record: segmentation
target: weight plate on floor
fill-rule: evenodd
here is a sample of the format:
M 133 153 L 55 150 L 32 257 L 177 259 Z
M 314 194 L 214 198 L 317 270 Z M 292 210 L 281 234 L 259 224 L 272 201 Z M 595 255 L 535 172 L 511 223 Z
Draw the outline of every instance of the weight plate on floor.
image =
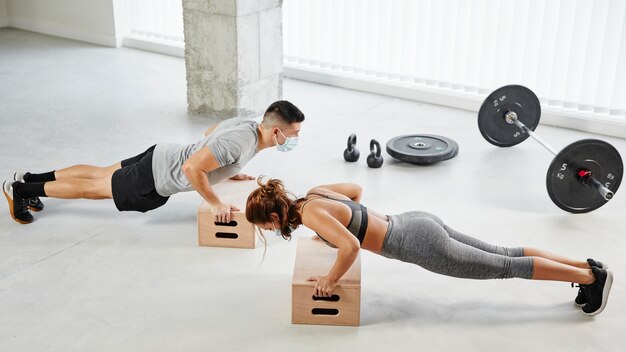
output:
M 500 147 L 509 147 L 522 142 L 530 135 L 514 124 L 506 122 L 505 115 L 508 112 L 515 112 L 519 121 L 526 125 L 530 130 L 534 131 L 539 122 L 541 111 L 540 103 L 536 95 L 529 89 L 523 86 L 517 85 L 509 85 L 500 88 L 491 93 L 483 102 L 479 111 L 478 118 L 479 129 L 484 138 L 490 143 Z
M 585 213 L 596 209 L 608 202 L 600 194 L 593 185 L 587 185 L 581 181 L 579 174 L 580 170 L 588 170 L 594 178 L 614 193 L 618 190 L 623 176 L 623 164 L 619 152 L 610 144 L 601 140 L 585 139 L 570 144 L 557 154 L 550 165 L 546 178 L 546 184 L 549 195 L 553 202 L 563 210 L 573 213 Z
M 430 164 L 453 158 L 458 154 L 458 144 L 454 141 L 446 137 L 434 135 L 404 135 L 393 138 L 388 142 L 386 148 L 388 154 L 399 160 L 415 164 Z

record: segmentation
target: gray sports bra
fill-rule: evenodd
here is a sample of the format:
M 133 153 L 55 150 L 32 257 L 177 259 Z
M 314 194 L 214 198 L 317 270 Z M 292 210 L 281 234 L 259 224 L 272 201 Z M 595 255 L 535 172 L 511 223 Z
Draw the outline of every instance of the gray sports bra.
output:
M 346 228 L 358 239 L 360 244 L 362 244 L 367 229 L 368 217 L 367 208 L 361 204 L 350 200 L 345 200 L 333 198 L 319 193 L 311 193 L 307 195 L 316 195 L 343 203 L 349 206 L 352 212 L 351 218 Z M 316 232 L 319 238 L 328 245 L 334 248 L 337 248 L 329 242 Z M 314 199 L 308 199 L 301 205 L 301 211 L 307 203 Z

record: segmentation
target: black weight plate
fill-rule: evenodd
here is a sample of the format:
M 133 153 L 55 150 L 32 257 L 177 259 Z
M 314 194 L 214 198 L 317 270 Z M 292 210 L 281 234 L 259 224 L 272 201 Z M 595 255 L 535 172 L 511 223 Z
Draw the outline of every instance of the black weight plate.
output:
M 572 143 L 559 152 L 551 163 L 546 176 L 546 187 L 553 202 L 563 210 L 573 213 L 585 213 L 597 209 L 607 202 L 594 187 L 583 184 L 578 175 L 579 170 L 590 170 L 594 178 L 604 185 L 614 193 L 618 190 L 623 176 L 623 164 L 619 152 L 610 144 L 600 140 L 586 139 Z
M 415 164 L 422 164 L 420 165 L 430 164 L 453 158 L 458 154 L 458 144 L 454 141 L 446 137 L 434 135 L 402 135 L 394 138 L 388 141 L 386 148 L 388 154 L 399 160 Z
M 537 96 L 529 89 L 523 86 L 517 85 L 509 85 L 497 89 L 488 96 L 481 105 L 478 116 L 478 121 L 479 129 L 484 138 L 490 143 L 500 147 L 509 147 L 520 143 L 530 136 L 524 131 L 514 124 L 508 123 L 505 119 L 505 114 L 510 111 L 514 111 L 517 115 L 518 120 L 528 127 L 533 132 L 539 123 L 541 112 L 541 107 Z

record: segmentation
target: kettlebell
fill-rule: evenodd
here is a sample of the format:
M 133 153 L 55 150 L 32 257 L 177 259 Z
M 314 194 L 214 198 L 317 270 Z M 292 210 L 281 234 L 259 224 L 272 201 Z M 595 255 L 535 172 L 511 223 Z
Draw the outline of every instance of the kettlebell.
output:
M 379 168 L 382 166 L 383 162 L 383 158 L 381 154 L 381 148 L 379 142 L 374 139 L 373 138 L 370 142 L 370 155 L 368 155 L 367 159 L 367 163 L 370 168 Z
M 356 147 L 356 134 L 351 134 L 348 139 L 347 142 L 347 149 L 345 150 L 343 155 L 345 160 L 349 162 L 355 162 L 359 159 L 360 155 L 359 151 Z

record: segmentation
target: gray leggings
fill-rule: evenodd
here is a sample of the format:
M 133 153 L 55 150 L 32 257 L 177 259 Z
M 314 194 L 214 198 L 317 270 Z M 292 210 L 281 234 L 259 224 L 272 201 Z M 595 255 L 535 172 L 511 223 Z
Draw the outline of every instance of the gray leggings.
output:
M 389 216 L 389 227 L 382 248 L 382 255 L 386 257 L 416 264 L 430 271 L 449 276 L 472 279 L 494 279 L 517 278 L 531 279 L 533 272 L 533 262 L 531 257 L 524 257 L 523 248 L 508 248 L 491 245 L 456 231 L 445 225 L 437 216 L 425 212 L 414 211 L 395 215 Z

